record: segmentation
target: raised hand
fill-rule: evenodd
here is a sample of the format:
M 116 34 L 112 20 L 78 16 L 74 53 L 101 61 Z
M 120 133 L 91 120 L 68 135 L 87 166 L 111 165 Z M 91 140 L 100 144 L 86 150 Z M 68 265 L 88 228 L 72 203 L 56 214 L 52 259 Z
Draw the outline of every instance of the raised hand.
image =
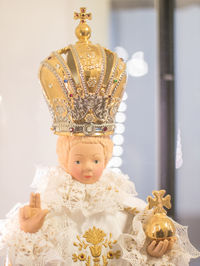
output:
M 24 231 L 25 232 L 34 233 L 38 231 L 42 226 L 44 222 L 45 217 L 49 211 L 45 209 L 43 211 L 41 208 L 40 198 L 40 194 L 38 193 L 31 193 L 30 198 L 30 203 L 22 208 L 20 208 L 19 217 L 20 229 Z
M 157 243 L 156 241 L 152 241 L 147 248 L 147 251 L 150 256 L 156 257 L 158 258 L 163 256 L 167 251 L 171 249 L 173 245 L 176 240 L 175 239 L 171 239 L 170 241 L 166 239 L 164 241 L 160 241 Z

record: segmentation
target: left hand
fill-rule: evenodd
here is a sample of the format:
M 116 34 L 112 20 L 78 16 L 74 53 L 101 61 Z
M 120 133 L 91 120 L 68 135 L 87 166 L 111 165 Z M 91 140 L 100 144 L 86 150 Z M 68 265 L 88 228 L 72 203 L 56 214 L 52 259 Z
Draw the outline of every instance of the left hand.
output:
M 166 239 L 163 241 L 159 241 L 158 244 L 155 240 L 151 242 L 147 248 L 147 252 L 150 256 L 159 258 L 163 256 L 167 251 L 171 249 L 175 241 L 175 239 L 171 239 L 170 241 Z

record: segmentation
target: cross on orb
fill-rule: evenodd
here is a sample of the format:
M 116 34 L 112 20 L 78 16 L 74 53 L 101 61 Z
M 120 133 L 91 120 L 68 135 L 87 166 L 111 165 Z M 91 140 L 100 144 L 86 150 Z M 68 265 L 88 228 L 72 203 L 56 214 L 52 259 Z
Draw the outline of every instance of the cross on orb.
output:
M 155 198 L 153 198 L 150 196 L 149 195 L 147 199 L 148 203 L 147 209 L 151 209 L 155 207 L 155 212 L 164 213 L 166 213 L 166 210 L 162 207 L 167 207 L 165 208 L 170 209 L 171 207 L 171 197 L 170 195 L 164 196 L 166 192 L 165 190 L 161 190 L 159 191 L 153 191 L 152 194 L 153 194 Z
M 87 19 L 90 20 L 92 19 L 92 14 L 90 13 L 86 13 L 86 9 L 85 7 L 81 7 L 80 9 L 80 13 L 76 12 L 74 12 L 74 19 L 81 19 L 79 20 L 83 23 L 85 23 Z

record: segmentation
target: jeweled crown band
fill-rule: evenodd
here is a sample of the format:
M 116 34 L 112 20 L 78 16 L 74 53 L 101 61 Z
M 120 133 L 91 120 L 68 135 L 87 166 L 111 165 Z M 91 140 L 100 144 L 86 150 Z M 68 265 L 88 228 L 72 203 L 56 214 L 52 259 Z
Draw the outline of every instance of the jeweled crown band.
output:
M 115 125 L 115 124 L 98 125 L 90 123 L 82 125 L 77 125 L 71 126 L 69 127 L 68 123 L 57 123 L 53 124 L 52 130 L 54 130 L 55 134 L 62 135 L 67 135 L 86 136 L 94 136 L 111 135 L 114 133 Z

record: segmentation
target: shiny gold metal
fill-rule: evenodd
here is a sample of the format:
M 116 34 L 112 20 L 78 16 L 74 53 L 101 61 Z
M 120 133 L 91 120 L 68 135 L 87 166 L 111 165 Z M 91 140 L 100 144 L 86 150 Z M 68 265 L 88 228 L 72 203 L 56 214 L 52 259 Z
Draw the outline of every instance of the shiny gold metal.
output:
M 80 22 L 75 31 L 76 35 L 79 40 L 79 42 L 87 42 L 89 39 L 91 35 L 91 29 L 86 23 L 87 18 L 89 20 L 93 19 L 91 13 L 86 13 L 86 9 L 85 7 L 81 7 L 80 9 L 80 13 L 74 12 L 74 19 L 80 19 Z
M 74 45 L 70 45 L 54 52 L 41 63 L 39 74 L 39 78 L 43 87 L 43 91 L 53 119 L 53 123 L 52 128 L 55 134 L 62 135 L 91 136 L 99 136 L 110 135 L 114 133 L 115 121 L 114 123 L 115 116 L 122 98 L 126 83 L 126 65 L 115 53 L 97 44 L 90 43 L 89 39 L 91 32 L 86 23 L 86 19 L 91 19 L 91 14 L 86 12 L 86 8 L 81 8 L 81 12 L 74 15 L 76 19 L 81 19 L 80 23 L 76 32 L 79 40 Z
M 154 215 L 149 219 L 147 223 L 144 227 L 146 234 L 151 240 L 156 240 L 158 241 L 166 239 L 170 240 L 171 239 L 175 238 L 175 227 L 173 223 L 169 217 L 167 217 L 165 207 L 169 209 L 171 208 L 171 204 L 170 199 L 171 201 L 171 197 L 170 195 L 164 196 L 166 192 L 165 190 L 162 190 L 158 191 L 153 191 L 152 194 L 156 197 L 154 198 L 150 197 L 149 195 L 147 199 L 148 203 L 147 209 L 154 209 Z
M 80 19 L 82 23 L 86 21 L 87 19 L 90 20 L 92 19 L 92 14 L 90 13 L 86 13 L 86 9 L 85 7 L 81 7 L 80 9 L 80 13 L 74 12 L 74 19 Z
M 147 197 L 148 204 L 147 208 L 150 209 L 154 208 L 154 212 L 157 213 L 167 213 L 165 209 L 162 207 L 167 207 L 165 208 L 170 209 L 171 207 L 171 196 L 169 195 L 164 196 L 166 192 L 165 190 L 162 190 L 158 191 L 153 191 L 152 194 L 156 197 L 154 198 L 153 198 L 150 196 Z

